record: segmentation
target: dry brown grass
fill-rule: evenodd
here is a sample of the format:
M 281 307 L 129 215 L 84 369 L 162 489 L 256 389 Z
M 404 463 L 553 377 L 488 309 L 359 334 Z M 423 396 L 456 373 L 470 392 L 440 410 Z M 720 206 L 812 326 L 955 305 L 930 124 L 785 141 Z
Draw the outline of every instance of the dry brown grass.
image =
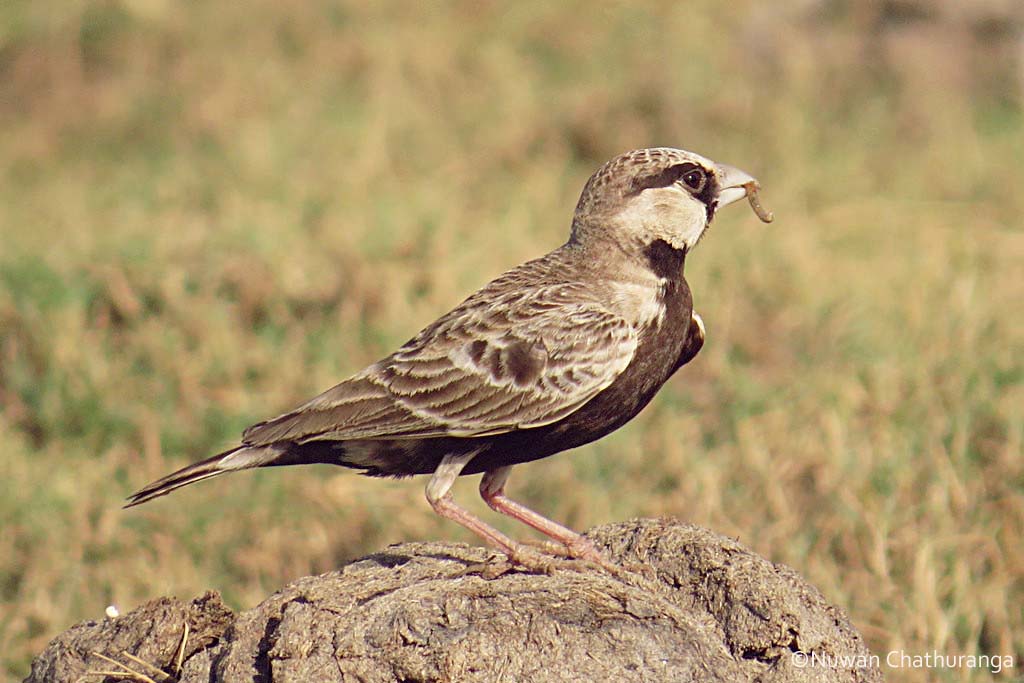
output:
M 252 605 L 284 582 L 402 539 L 470 538 L 428 511 L 418 482 L 372 481 L 328 468 L 301 468 L 230 476 L 126 513 L 118 507 L 125 494 L 174 467 L 230 444 L 244 425 L 290 406 L 378 358 L 499 271 L 560 244 L 581 183 L 602 160 L 628 148 L 665 144 L 690 148 L 758 174 L 777 222 L 765 228 L 744 210 L 725 211 L 688 265 L 688 277 L 709 330 L 707 347 L 633 424 L 598 444 L 516 470 L 511 490 L 539 509 L 578 528 L 639 515 L 673 515 L 731 534 L 770 558 L 792 565 L 849 612 L 876 652 L 1012 655 L 1024 667 L 1024 361 L 1023 194 L 1022 17 L 996 3 L 902 3 L 684 4 L 454 4 L 426 9 L 395 4 L 271 3 L 189 5 L 142 0 L 122 3 L 10 3 L 0 13 L 0 444 L 0 671 L 19 676 L 48 639 L 74 622 L 167 593 L 188 596 L 216 587 L 235 605 Z M 987 680 L 989 671 L 891 669 L 891 681 Z M 466 482 L 455 493 L 469 503 L 475 482 Z

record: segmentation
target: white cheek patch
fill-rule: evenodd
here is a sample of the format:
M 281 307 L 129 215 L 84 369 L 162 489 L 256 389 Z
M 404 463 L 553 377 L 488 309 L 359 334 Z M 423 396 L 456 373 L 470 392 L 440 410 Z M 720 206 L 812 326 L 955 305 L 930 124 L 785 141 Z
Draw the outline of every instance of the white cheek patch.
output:
M 645 190 L 627 200 L 624 207 L 616 216 L 625 231 L 633 233 L 645 243 L 660 238 L 674 247 L 689 249 L 697 243 L 707 226 L 707 211 L 705 205 L 687 192 L 675 186 L 660 188 L 654 188 Z

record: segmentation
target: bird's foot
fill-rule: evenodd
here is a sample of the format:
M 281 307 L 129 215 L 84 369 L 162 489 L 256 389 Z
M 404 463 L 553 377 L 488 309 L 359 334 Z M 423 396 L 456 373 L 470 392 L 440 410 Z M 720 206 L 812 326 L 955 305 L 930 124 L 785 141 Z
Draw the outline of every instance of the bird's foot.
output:
M 581 572 L 604 569 L 615 575 L 620 574 L 622 570 L 606 560 L 598 553 L 578 555 L 563 545 L 544 541 L 526 541 L 493 556 L 486 561 L 469 565 L 455 575 L 477 574 L 486 579 L 494 579 L 517 570 L 550 575 L 560 570 L 568 570 Z
M 517 542 L 514 548 L 496 552 L 485 561 L 469 565 L 455 574 L 452 578 L 468 575 L 478 575 L 486 580 L 492 580 L 516 571 L 523 571 L 550 575 L 560 570 L 582 572 L 603 570 L 616 579 L 632 584 L 638 581 L 657 581 L 657 574 L 653 567 L 636 561 L 625 565 L 618 565 L 607 560 L 587 538 L 586 543 L 574 548 L 548 541 L 528 540 Z
M 558 570 L 573 568 L 576 563 L 572 560 L 562 559 L 543 554 L 530 551 L 525 553 L 519 552 L 513 555 L 494 559 L 488 562 L 477 566 L 475 573 L 488 580 L 493 580 L 510 573 L 519 572 L 552 575 Z
M 560 569 L 573 569 L 577 563 L 573 559 L 561 554 L 551 552 L 551 548 L 543 546 L 541 553 L 523 544 L 515 549 L 513 553 L 507 556 L 507 561 L 512 568 L 519 567 L 530 571 L 549 575 Z
M 580 536 L 571 543 L 558 543 L 550 541 L 529 540 L 523 541 L 522 545 L 538 548 L 543 553 L 559 559 L 552 566 L 557 569 L 572 569 L 578 571 L 582 571 L 590 569 L 602 569 L 616 576 L 620 575 L 624 569 L 605 558 L 591 540 Z
M 618 568 L 620 572 L 639 576 L 646 580 L 656 582 L 659 580 L 657 570 L 650 565 L 639 562 L 631 562 L 622 565 Z
M 569 558 L 569 562 L 563 563 L 561 567 L 574 569 L 580 571 L 587 569 L 598 569 L 603 570 L 617 579 L 632 583 L 638 576 L 645 580 L 656 581 L 658 577 L 655 568 L 637 561 L 626 564 L 617 564 L 608 560 L 591 540 L 583 536 L 579 536 L 570 543 L 563 544 L 550 542 L 538 542 L 547 553 L 563 557 Z
M 578 562 L 569 558 L 563 547 L 541 542 L 528 542 L 526 543 L 517 543 L 513 546 L 495 553 L 485 561 L 470 564 L 455 574 L 452 578 L 475 574 L 487 580 L 495 579 L 517 570 L 524 570 L 528 572 L 551 574 L 560 569 L 572 568 Z
M 466 566 L 449 577 L 453 579 L 473 575 L 477 575 L 486 580 L 491 580 L 496 579 L 513 570 L 516 566 L 504 558 L 492 558 L 487 561 L 474 563 Z

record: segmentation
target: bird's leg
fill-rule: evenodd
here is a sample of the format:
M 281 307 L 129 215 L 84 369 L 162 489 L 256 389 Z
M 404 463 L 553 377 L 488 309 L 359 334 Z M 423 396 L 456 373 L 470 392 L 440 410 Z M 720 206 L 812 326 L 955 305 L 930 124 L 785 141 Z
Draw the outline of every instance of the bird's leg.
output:
M 512 467 L 506 466 L 485 472 L 480 484 L 480 493 L 482 498 L 493 510 L 518 520 L 564 545 L 572 556 L 593 561 L 603 565 L 607 563 L 590 540 L 568 528 L 559 524 L 508 498 L 504 493 L 504 487 Z
M 523 559 L 536 554 L 513 540 L 454 503 L 450 490 L 462 470 L 477 453 L 473 452 L 463 455 L 446 455 L 432 476 L 426 487 L 426 498 L 438 515 L 462 525 L 505 553 L 511 561 L 523 564 L 530 564 Z

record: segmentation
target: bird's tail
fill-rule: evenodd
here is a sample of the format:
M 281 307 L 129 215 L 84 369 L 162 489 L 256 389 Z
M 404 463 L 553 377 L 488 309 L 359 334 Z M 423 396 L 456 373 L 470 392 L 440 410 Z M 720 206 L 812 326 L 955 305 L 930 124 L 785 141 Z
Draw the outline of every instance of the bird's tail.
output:
M 127 498 L 125 508 L 137 505 L 167 494 L 181 487 L 228 472 L 274 464 L 282 453 L 283 448 L 273 445 L 268 446 L 240 446 L 187 466 L 147 485 Z

